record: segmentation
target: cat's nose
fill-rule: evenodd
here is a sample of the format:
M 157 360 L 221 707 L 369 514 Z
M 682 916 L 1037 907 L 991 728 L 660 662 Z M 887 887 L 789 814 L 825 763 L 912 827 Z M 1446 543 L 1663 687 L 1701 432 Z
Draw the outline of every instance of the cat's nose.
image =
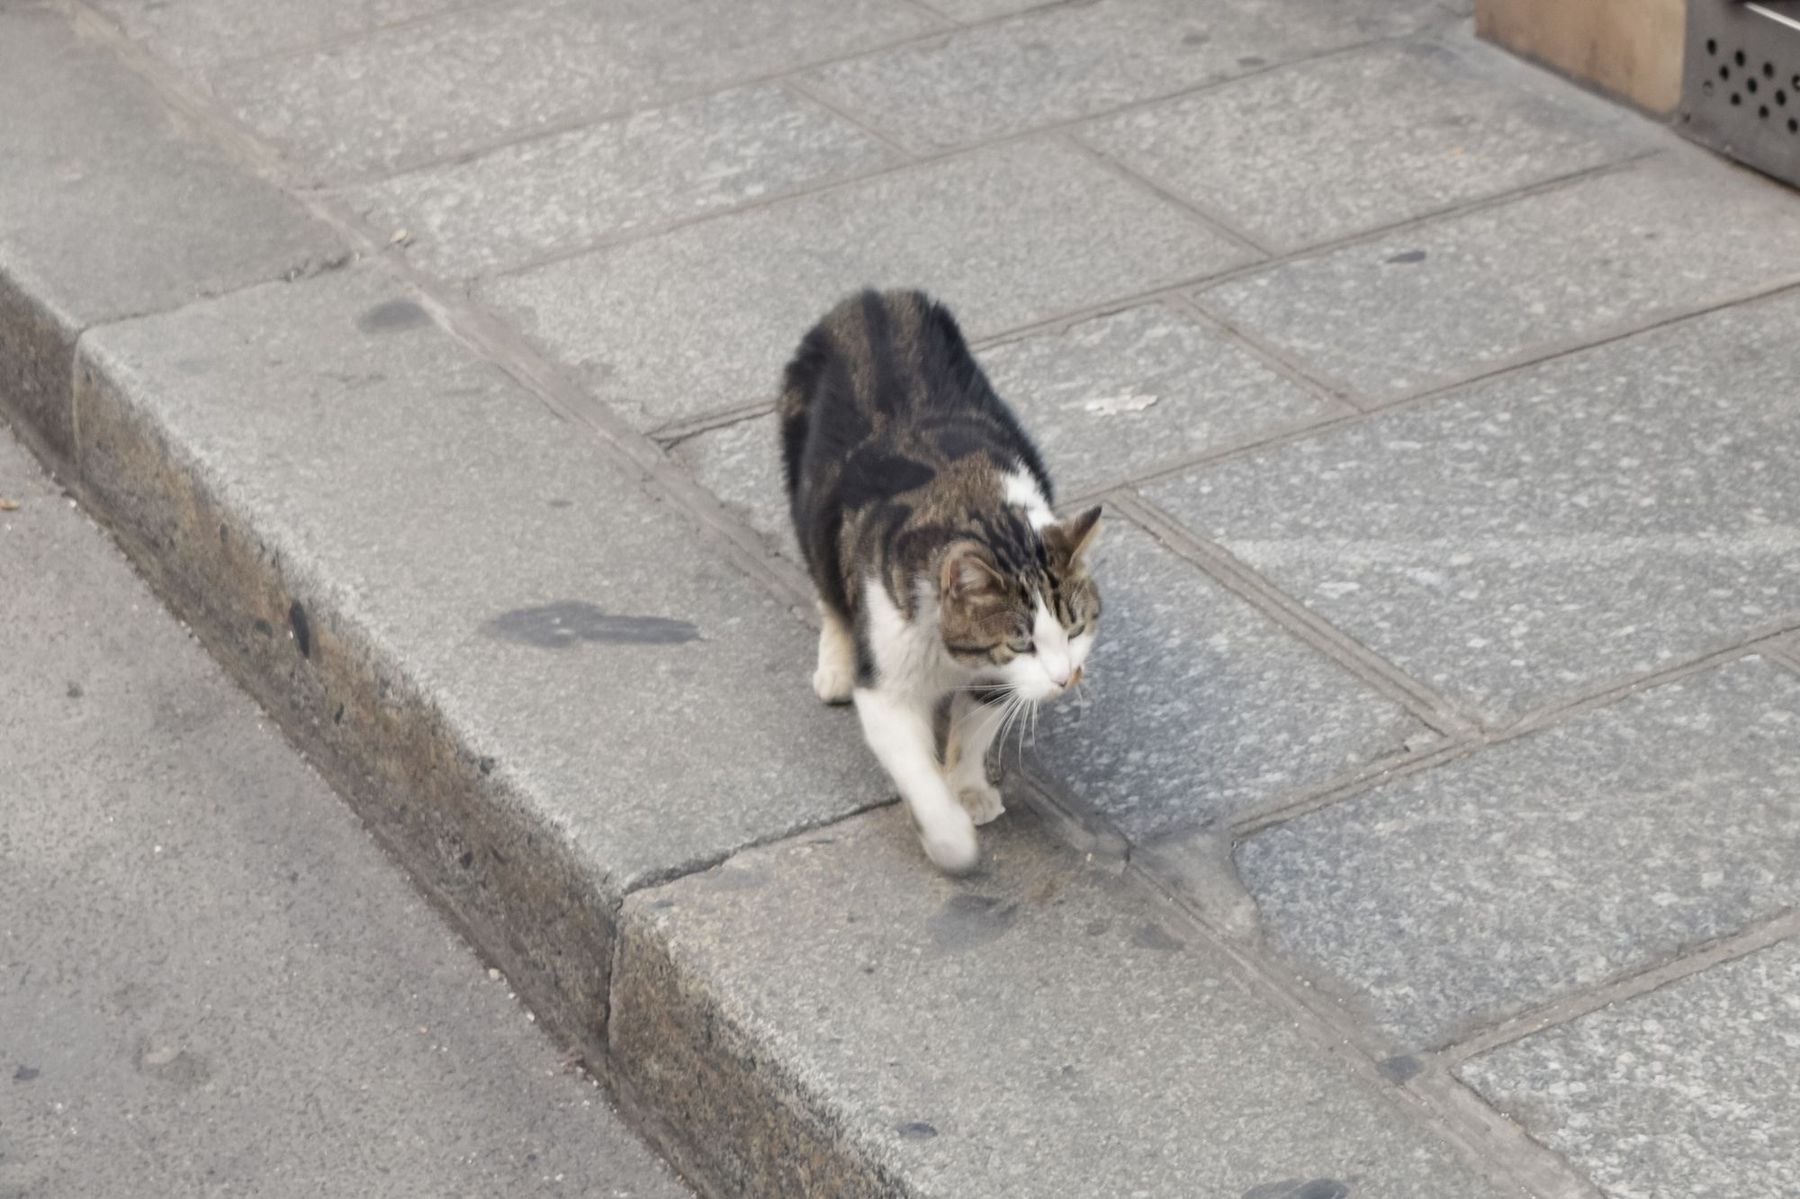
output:
M 1065 688 L 1070 685 L 1074 672 L 1068 664 L 1064 663 L 1045 667 L 1053 684 L 1059 688 Z

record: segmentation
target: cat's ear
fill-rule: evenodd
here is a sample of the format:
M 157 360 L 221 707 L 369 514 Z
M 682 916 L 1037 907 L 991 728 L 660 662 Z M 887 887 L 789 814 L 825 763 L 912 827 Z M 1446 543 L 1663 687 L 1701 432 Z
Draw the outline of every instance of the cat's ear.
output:
M 951 547 L 944 558 L 940 574 L 941 593 L 946 600 L 963 602 L 1000 593 L 1004 586 L 1004 580 L 985 552 L 976 543 L 964 542 Z
M 1097 535 L 1102 508 L 1096 505 L 1067 520 L 1053 523 L 1043 529 L 1043 538 L 1053 560 L 1064 566 L 1075 563 L 1091 546 Z

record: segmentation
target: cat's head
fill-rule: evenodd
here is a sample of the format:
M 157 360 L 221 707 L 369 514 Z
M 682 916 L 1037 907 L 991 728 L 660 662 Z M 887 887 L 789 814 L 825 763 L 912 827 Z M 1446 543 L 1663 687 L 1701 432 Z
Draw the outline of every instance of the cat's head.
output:
M 1096 536 L 1101 509 L 1096 506 L 1068 519 L 1033 530 L 1022 524 L 1016 535 L 997 536 L 990 541 L 960 540 L 947 547 L 940 569 L 939 626 L 945 646 L 955 660 L 1028 700 L 1039 701 L 1059 696 L 1079 682 L 1084 663 L 1094 641 L 1101 607 L 1098 590 L 1088 571 L 1085 556 Z

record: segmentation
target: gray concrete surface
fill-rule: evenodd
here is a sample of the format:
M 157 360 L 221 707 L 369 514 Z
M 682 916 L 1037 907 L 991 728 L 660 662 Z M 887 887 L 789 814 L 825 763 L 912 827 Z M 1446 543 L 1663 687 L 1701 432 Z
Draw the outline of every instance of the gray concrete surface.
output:
M 0 968 L 0 1194 L 12 1199 L 137 1199 L 144 1196 L 592 1196 L 596 1199 L 671 1199 L 689 1193 L 611 1111 L 603 1092 L 563 1067 L 562 1052 L 404 879 L 344 806 L 155 599 L 102 532 L 72 506 L 0 425 L 0 496 L 19 505 L 0 513 Z
M 798 1093 L 819 1116 L 812 1135 L 870 1163 L 863 1172 L 907 1180 L 905 1193 L 987 1199 L 1005 1196 L 1249 1195 L 1291 1179 L 1314 1194 L 1420 1199 L 1506 1195 L 1430 1132 L 1394 1119 L 1398 1099 L 1296 1033 L 1294 1017 L 1245 984 L 1228 957 L 1201 941 L 1170 906 L 1061 845 L 1026 815 L 995 827 L 983 876 L 962 882 L 912 872 L 903 815 L 891 809 L 734 859 L 718 868 L 632 897 L 625 913 L 613 1042 L 645 1094 L 702 1122 L 722 1111 L 765 1112 Z M 730 1139 L 701 1125 L 701 1152 L 714 1155 L 713 1171 L 761 1195 L 869 1195 L 802 1172 L 825 1154 L 796 1138 L 757 1176 L 726 1159 Z
M 1105 580 L 1104 640 L 1097 641 L 1080 697 L 1041 714 L 1034 759 L 1080 801 L 1097 809 L 1135 844 L 1194 826 L 1223 824 L 1247 809 L 1311 787 L 1436 740 L 1433 733 L 1390 698 L 1300 641 L 1202 571 L 1122 520 L 1114 521 L 1094 550 L 1094 567 Z
M 1202 307 L 1275 344 L 1324 378 L 1372 401 L 1390 400 L 1681 314 L 1800 281 L 1800 239 L 1789 190 L 1693 151 L 1683 151 L 1561 188 L 1417 226 L 1221 285 L 1198 295 Z
M 1349 983 L 1374 1020 L 1410 1048 L 1430 1047 L 1603 979 L 1641 969 L 1788 909 L 1800 896 L 1800 760 L 1800 678 L 1754 657 L 1665 684 L 1588 714 L 1279 825 L 1248 839 L 1238 850 L 1238 866 L 1271 935 L 1294 955 Z
M 1032 139 L 907 169 L 496 279 L 483 293 L 551 352 L 576 365 L 594 391 L 643 429 L 767 398 L 800 337 L 821 312 L 819 297 L 844 295 L 873 281 L 935 280 L 934 288 L 951 298 L 968 335 L 981 337 L 1158 286 L 1168 286 L 1249 262 L 1255 255 L 1062 141 Z
M 0 247 L 0 345 L 9 363 L 62 364 L 83 328 L 80 370 L 18 413 L 77 433 L 74 484 L 147 574 L 562 1038 L 649 1093 L 687 1162 L 728 1194 L 920 1195 L 1046 1179 L 1138 1178 L 1146 1199 L 1222 1186 L 1240 1199 L 1338 1199 L 1413 1186 L 1567 1199 L 1681 1192 L 1712 1151 L 1681 1105 L 1647 1100 L 1567 1048 L 1590 1091 L 1533 1107 L 1498 1066 L 1489 1104 L 1457 1078 L 1617 1004 L 1680 1003 L 1755 938 L 1779 940 L 1799 786 L 1782 714 L 1800 669 L 1791 474 L 1800 368 L 1787 344 L 1800 265 L 1800 200 L 1472 40 L 1454 3 L 781 3 L 286 4 L 221 21 L 217 4 L 105 0 L 120 29 L 71 0 L 86 31 L 81 68 L 155 140 L 175 124 L 221 175 L 168 208 L 174 234 L 125 242 L 134 173 L 157 212 L 160 163 L 112 152 L 106 188 L 60 196 L 55 156 L 28 158 Z M 784 556 L 766 412 L 775 375 L 802 330 L 844 289 L 922 284 L 949 300 L 1048 447 L 1065 491 L 1104 491 L 1113 615 L 1084 708 L 1058 712 L 1014 779 L 988 873 L 957 889 L 926 873 L 895 815 L 848 816 L 888 795 L 847 719 L 811 704 L 804 580 Z M 104 255 L 182 249 L 188 228 L 248 238 L 240 196 L 308 206 L 371 261 L 287 286 L 255 271 L 138 311 L 77 304 L 113 286 Z M 1800 1072 L 1792 1044 L 1622 1025 L 1617 1058 L 1663 1056 L 1755 1128 L 1781 1129 L 1765 1094 L 1726 1091 L 1765 1068 Z M 1013 1080 L 1042 1110 L 1021 1113 L 986 1081 L 1078 1049 L 1091 1038 L 1110 1107 L 1084 1123 L 1035 1076 Z M 43 147 L 82 123 L 28 92 L 0 136 Z M 1142 902 L 1156 915 L 1087 958 L 1067 946 Z M 44 7 L 0 5 L 0 36 L 56 37 Z M 182 116 L 121 55 L 178 63 Z M 1237 977 L 1225 1024 L 1195 1028 L 1179 1009 Z M 1134 984 L 1131 1002 L 1103 1009 L 1084 961 Z M 1671 1149 L 1615 1171 L 1626 1123 Z M 748 860 L 789 874 L 712 896 Z M 1275 1101 L 1252 1126 L 1233 1116 L 1265 1075 Z M 1721 1031 L 1761 1001 L 1719 986 Z M 87 221 L 93 244 L 32 258 Z M 839 920 L 865 894 L 888 923 Z M 931 1050 L 937 1030 L 985 1076 Z
M 1080 138 L 1185 199 L 1207 206 L 1266 246 L 1285 252 L 1375 229 L 1605 164 L 1654 145 L 1643 125 L 1596 98 L 1519 86 L 1528 68 L 1453 38 L 1409 40 L 1286 67 L 1160 105 L 1142 108 L 1083 127 Z M 1336 187 L 1313 186 L 1321 175 L 1339 182 Z M 1380 171 L 1360 169 L 1363 162 L 1379 162 Z
M 1789 941 L 1740 958 L 1635 999 L 1590 1014 L 1475 1059 L 1459 1071 L 1469 1083 L 1583 1167 L 1608 1193 L 1681 1195 L 1697 1199 L 1730 1199 L 1752 1195 L 1785 1196 L 1800 1190 L 1795 1171 L 1795 1146 L 1800 1143 L 1800 1077 L 1789 1066 L 1793 1046 L 1800 1041 L 1800 945 Z
M 363 38 L 281 58 L 232 64 L 210 73 L 213 90 L 235 115 L 309 167 L 317 180 L 347 182 L 448 158 L 522 136 L 679 100 L 763 76 L 790 64 L 848 54 L 943 27 L 920 8 L 871 0 L 713 0 L 671 7 L 656 0 L 624 0 L 598 12 L 585 0 L 515 0 L 502 4 L 462 6 L 435 21 L 379 30 Z
M 657 110 L 520 142 L 484 156 L 398 176 L 349 192 L 348 200 L 370 225 L 406 235 L 409 255 L 435 272 L 463 277 L 521 266 L 546 256 L 563 256 L 597 242 L 874 170 L 898 162 L 898 155 L 848 121 L 779 86 L 765 84 L 711 95 Z
M 1493 724 L 1730 645 L 1792 615 L 1800 587 L 1800 492 L 1779 483 L 1800 447 L 1800 409 L 1793 400 L 1800 355 L 1789 334 L 1800 314 L 1800 297 L 1791 293 L 1559 359 L 1414 407 L 1151 486 L 1150 497 L 1368 646 Z
M 1262 0 L 1198 9 L 1180 0 L 1101 0 L 1097 3 L 1055 5 L 1011 20 L 821 68 L 807 77 L 825 96 L 919 151 L 945 150 L 1192 89 L 1282 62 L 1444 22 L 1447 14 L 1431 0 L 1302 0 L 1298 3 Z
M 27 414 L 33 435 L 67 458 L 74 444 L 68 423 L 69 359 L 81 329 L 123 316 L 161 310 L 249 283 L 312 271 L 345 255 L 343 243 L 276 188 L 249 176 L 223 152 L 163 108 L 150 87 L 120 66 L 108 50 L 76 35 L 62 16 L 34 5 L 11 5 L 0 28 L 0 110 L 11 114 L 0 129 L 0 289 L 0 383 L 15 411 Z

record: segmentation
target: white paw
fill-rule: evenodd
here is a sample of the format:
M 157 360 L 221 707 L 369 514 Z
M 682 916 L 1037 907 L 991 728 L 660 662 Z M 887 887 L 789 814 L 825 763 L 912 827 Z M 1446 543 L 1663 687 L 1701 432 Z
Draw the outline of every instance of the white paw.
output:
M 828 704 L 843 704 L 851 701 L 854 682 L 854 664 L 834 662 L 829 664 L 820 664 L 813 676 L 813 687 L 818 698 Z
M 979 860 L 979 846 L 974 823 L 966 812 L 959 808 L 952 808 L 920 829 L 920 838 L 926 855 L 935 866 L 949 875 L 964 875 L 974 869 Z
M 957 795 L 960 803 L 977 827 L 989 823 L 1002 815 L 1005 809 L 1000 791 L 990 784 L 983 782 L 962 787 Z

